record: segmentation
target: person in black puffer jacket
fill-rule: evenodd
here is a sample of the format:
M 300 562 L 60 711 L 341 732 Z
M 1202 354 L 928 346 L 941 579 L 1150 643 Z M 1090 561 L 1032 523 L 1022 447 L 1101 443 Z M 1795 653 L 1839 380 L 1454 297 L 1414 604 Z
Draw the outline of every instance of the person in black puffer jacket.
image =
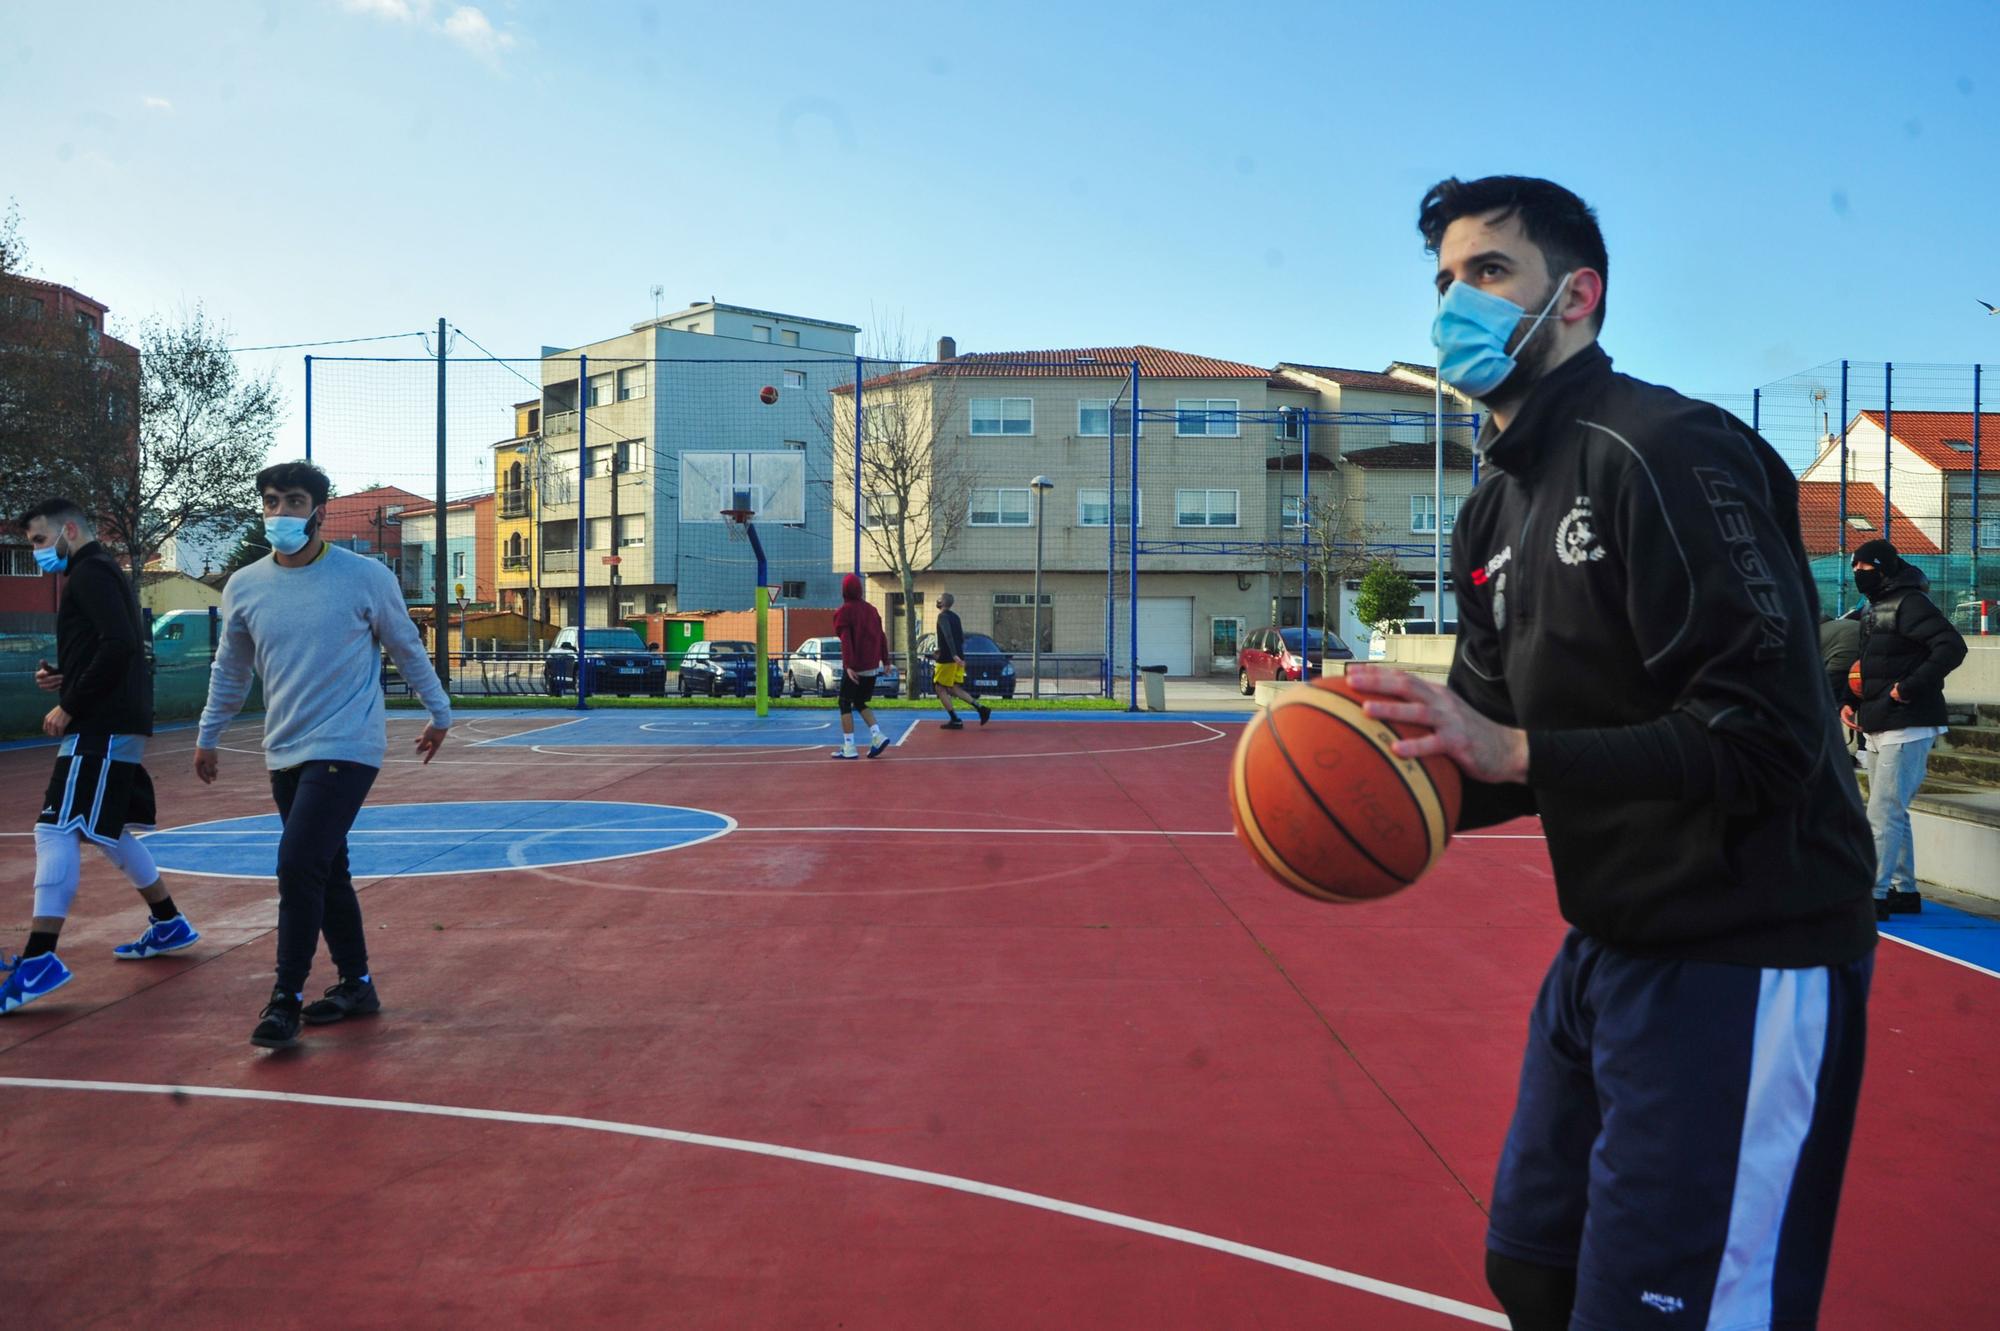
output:
M 1927 595 L 1928 576 L 1902 558 L 1889 540 L 1875 539 L 1858 546 L 1852 557 L 1855 585 L 1869 603 L 1861 612 L 1860 705 L 1843 708 L 1843 718 L 1860 728 L 1875 754 L 1869 781 L 1868 817 L 1878 855 L 1874 892 L 1877 919 L 1922 909 L 1916 882 L 1909 805 L 1924 777 L 1929 752 L 1948 720 L 1942 683 L 1968 652 L 1962 636 Z

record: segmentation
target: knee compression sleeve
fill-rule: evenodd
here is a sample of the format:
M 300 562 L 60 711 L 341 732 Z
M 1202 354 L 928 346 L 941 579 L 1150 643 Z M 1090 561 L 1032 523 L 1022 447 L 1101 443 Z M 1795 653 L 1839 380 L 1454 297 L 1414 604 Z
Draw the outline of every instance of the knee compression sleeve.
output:
M 80 870 L 80 834 L 73 829 L 61 830 L 38 824 L 35 830 L 36 862 L 34 901 L 34 915 L 39 918 L 66 919 L 75 898 Z
M 160 877 L 156 863 L 149 850 L 127 828 L 116 844 L 107 846 L 99 843 L 106 857 L 125 875 L 135 888 L 143 889 L 152 886 Z

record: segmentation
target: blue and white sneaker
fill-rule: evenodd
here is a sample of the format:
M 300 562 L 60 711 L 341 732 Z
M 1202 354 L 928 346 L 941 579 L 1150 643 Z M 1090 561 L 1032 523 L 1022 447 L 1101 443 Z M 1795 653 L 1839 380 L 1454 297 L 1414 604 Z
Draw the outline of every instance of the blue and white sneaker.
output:
M 73 978 L 73 972 L 53 953 L 47 953 L 29 958 L 15 957 L 10 961 L 0 964 L 0 973 L 6 976 L 5 982 L 0 984 L 0 1014 L 9 1013 L 63 986 Z
M 152 920 L 143 934 L 132 942 L 114 946 L 114 956 L 120 959 L 144 959 L 185 949 L 198 941 L 200 936 L 183 914 L 166 921 Z

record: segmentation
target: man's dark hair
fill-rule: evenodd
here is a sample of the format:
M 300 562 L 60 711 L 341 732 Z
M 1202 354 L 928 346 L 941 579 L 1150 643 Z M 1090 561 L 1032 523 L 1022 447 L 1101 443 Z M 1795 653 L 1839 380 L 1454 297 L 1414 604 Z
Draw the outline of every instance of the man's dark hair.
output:
M 261 495 L 268 490 L 286 491 L 295 489 L 307 492 L 316 507 L 326 503 L 330 493 L 330 482 L 326 474 L 310 461 L 292 461 L 272 465 L 260 471 L 256 478 L 257 493 Z
M 1608 286 L 1608 259 L 1604 239 L 1593 209 L 1572 191 L 1545 179 L 1517 176 L 1491 176 L 1467 182 L 1454 177 L 1438 182 L 1425 193 L 1417 223 L 1428 253 L 1438 254 L 1446 228 L 1459 218 L 1499 213 L 1495 221 L 1518 216 L 1525 236 L 1540 250 L 1552 278 L 1581 267 L 1596 270 Z M 1607 297 L 1600 297 L 1592 326 L 1602 329 Z
M 38 518 L 46 520 L 52 527 L 58 529 L 73 521 L 83 532 L 93 531 L 93 522 L 78 503 L 66 497 L 57 496 L 46 499 L 23 513 L 18 520 L 18 525 L 25 531 L 29 523 Z

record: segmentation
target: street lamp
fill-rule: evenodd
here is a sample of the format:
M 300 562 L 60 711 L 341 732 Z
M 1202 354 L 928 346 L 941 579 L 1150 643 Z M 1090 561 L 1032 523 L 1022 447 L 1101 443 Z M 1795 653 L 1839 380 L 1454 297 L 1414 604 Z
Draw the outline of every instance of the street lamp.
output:
M 1034 573 L 1032 671 L 1031 697 L 1039 699 L 1039 665 L 1041 650 L 1042 580 L 1044 517 L 1045 498 L 1047 491 L 1053 488 L 1053 483 L 1046 475 L 1038 475 L 1030 482 L 1036 497 L 1036 547 Z

